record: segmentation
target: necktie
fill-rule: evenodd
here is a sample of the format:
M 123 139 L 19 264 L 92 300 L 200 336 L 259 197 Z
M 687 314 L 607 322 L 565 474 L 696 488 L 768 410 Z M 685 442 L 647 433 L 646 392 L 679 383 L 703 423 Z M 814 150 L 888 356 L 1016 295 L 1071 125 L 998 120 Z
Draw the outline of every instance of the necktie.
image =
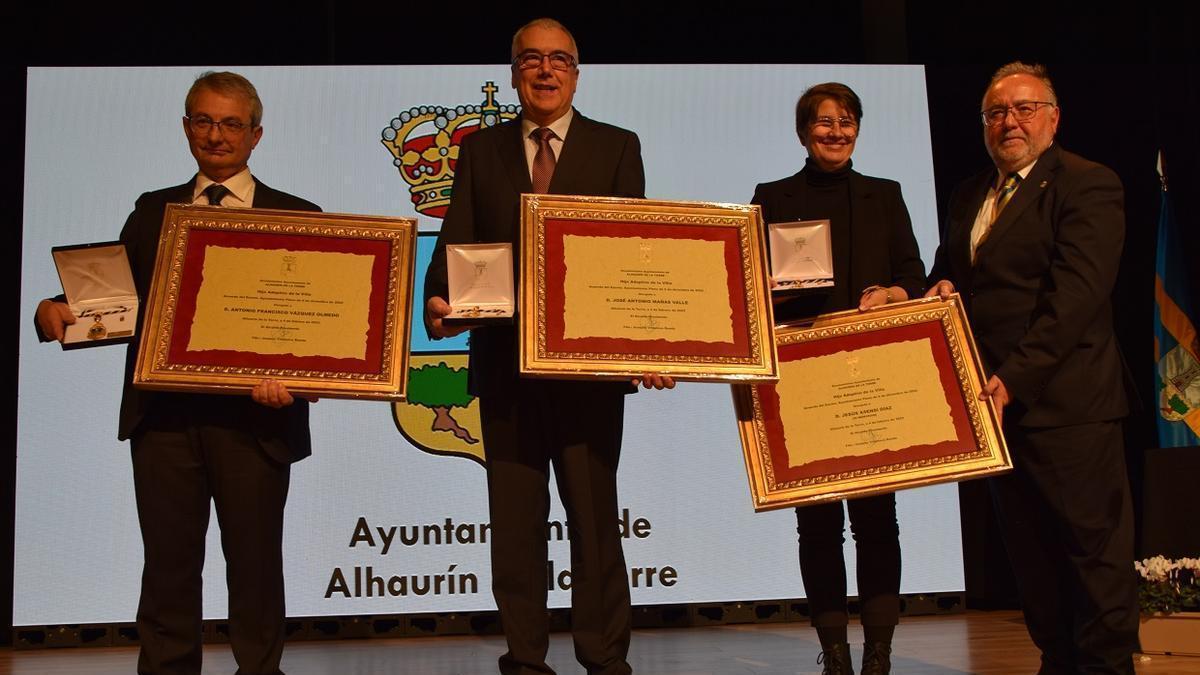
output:
M 1014 172 L 1008 175 L 996 194 L 991 221 L 978 239 L 972 252 L 972 263 L 975 260 L 978 250 L 987 239 L 993 226 L 1004 208 L 1011 199 L 1016 190 L 1021 179 L 1020 175 Z
M 1020 173 L 1011 173 L 1005 180 L 997 194 L 993 214 L 992 222 L 994 223 L 1015 192 L 1021 179 Z
M 215 183 L 205 188 L 204 193 L 208 200 L 208 204 L 219 206 L 224 197 L 231 194 L 231 190 L 220 184 Z
M 556 160 L 553 150 L 550 145 L 550 140 L 557 137 L 549 127 L 540 127 L 531 132 L 530 137 L 539 144 L 532 165 L 532 185 L 534 193 L 543 194 L 547 193 L 556 164 Z

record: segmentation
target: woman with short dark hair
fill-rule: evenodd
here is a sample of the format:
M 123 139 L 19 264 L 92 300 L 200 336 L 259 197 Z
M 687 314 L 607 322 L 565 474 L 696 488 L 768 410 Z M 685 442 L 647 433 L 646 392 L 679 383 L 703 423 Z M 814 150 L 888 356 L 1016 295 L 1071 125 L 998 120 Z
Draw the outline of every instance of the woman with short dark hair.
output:
M 765 223 L 829 219 L 836 284 L 831 288 L 780 300 L 774 309 L 778 323 L 825 313 L 856 308 L 861 310 L 921 296 L 924 289 L 924 268 L 898 182 L 861 175 L 852 169 L 851 157 L 857 141 L 863 113 L 860 98 L 845 84 L 833 82 L 811 86 L 796 104 L 796 132 L 809 155 L 802 170 L 791 177 L 758 185 L 751 203 L 761 205 Z M 856 546 L 861 621 L 865 635 L 861 675 L 889 673 L 892 635 L 898 622 L 901 560 L 894 493 L 845 501 Z M 822 646 L 823 673 L 830 675 L 853 673 L 847 636 L 848 621 L 846 571 L 843 553 L 844 531 L 843 501 L 797 507 L 800 567 L 809 602 L 811 620 Z

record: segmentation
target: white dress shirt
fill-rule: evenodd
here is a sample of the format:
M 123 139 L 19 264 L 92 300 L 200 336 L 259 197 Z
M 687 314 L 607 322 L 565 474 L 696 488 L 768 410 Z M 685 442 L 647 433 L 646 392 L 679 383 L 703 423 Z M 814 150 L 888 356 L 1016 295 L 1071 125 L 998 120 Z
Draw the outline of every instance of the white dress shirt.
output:
M 549 143 L 556 161 L 559 157 L 571 122 L 573 118 L 573 109 L 569 109 L 566 114 L 547 126 L 554 132 L 556 138 L 552 138 Z M 540 127 L 522 116 L 522 130 L 527 168 L 532 180 L 532 169 L 535 156 L 540 143 L 529 136 L 536 129 Z
M 235 208 L 251 208 L 253 201 L 256 184 L 247 166 L 241 172 L 220 183 L 230 191 L 222 200 L 220 206 Z M 203 191 L 216 182 L 202 173 L 198 173 L 196 179 L 193 193 L 192 204 L 208 205 L 208 200 Z

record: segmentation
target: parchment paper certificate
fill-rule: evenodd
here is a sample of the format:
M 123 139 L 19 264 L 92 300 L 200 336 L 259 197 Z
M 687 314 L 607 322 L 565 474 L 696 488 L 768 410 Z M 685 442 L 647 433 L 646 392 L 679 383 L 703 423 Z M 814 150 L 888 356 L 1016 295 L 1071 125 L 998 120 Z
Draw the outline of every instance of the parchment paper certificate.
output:
M 914 445 L 931 445 L 955 439 L 955 430 L 941 385 L 928 338 L 879 345 L 787 362 L 781 366 L 781 379 L 777 387 L 789 463 L 793 467 L 819 460 L 870 455 L 881 451 Z
M 139 349 L 133 384 L 142 388 L 243 394 L 263 379 L 277 379 L 295 393 L 324 396 L 403 400 L 406 387 L 416 223 L 411 219 L 254 209 L 236 209 L 172 204 L 166 211 L 144 322 L 144 337 Z
M 760 209 L 756 206 L 557 195 L 523 195 L 519 319 L 520 371 L 524 376 L 582 379 L 623 379 L 655 372 L 682 380 L 713 381 L 776 381 L 777 371 Z
M 208 249 L 203 268 L 204 280 L 198 294 L 188 347 L 191 351 L 219 349 L 275 354 L 361 359 L 365 357 L 373 257 L 366 255 L 312 251 L 264 250 L 212 246 Z
M 780 362 L 780 379 L 776 384 L 738 385 L 732 388 L 754 506 L 760 510 L 842 499 L 995 474 L 1012 469 L 992 401 L 979 402 L 978 395 L 985 377 L 959 298 L 955 295 L 945 301 L 936 298 L 897 303 L 866 312 L 853 311 L 822 315 L 811 322 L 776 327 L 776 337 Z
M 722 270 L 724 255 L 722 243 L 712 241 L 655 239 L 567 235 L 563 237 L 565 267 L 565 338 L 606 337 L 636 339 L 661 338 L 670 341 L 733 342 L 733 317 L 724 279 L 711 274 L 711 270 Z

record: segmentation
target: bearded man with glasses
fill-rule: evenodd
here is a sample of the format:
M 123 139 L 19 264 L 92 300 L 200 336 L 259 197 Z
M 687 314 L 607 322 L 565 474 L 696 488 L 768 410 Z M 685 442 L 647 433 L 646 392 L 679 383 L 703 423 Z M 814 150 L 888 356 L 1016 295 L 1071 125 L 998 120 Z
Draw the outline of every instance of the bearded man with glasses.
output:
M 961 293 L 989 378 L 979 397 L 995 404 L 1014 463 L 1013 473 L 989 481 L 1031 638 L 1043 653 L 1039 673 L 1133 673 L 1132 653 L 1137 647 L 1138 611 L 1133 561 L 1133 517 L 1124 456 L 1122 422 L 1128 411 L 1128 377 L 1114 334 L 1110 297 L 1117 276 L 1125 228 L 1122 184 L 1112 170 L 1061 149 L 1054 141 L 1060 114 L 1054 89 L 1043 67 L 1015 62 L 996 71 L 985 93 L 981 113 L 984 143 L 995 165 L 959 185 L 950 199 L 946 224 L 931 274 L 929 295 Z
M 283 515 L 290 479 L 290 465 L 311 454 L 307 401 L 293 398 L 277 381 L 263 381 L 247 396 L 161 392 L 136 389 L 131 385 L 138 343 L 129 344 L 117 437 L 130 440 L 138 518 L 143 541 L 144 561 L 137 624 L 140 648 L 138 675 L 200 675 L 202 655 L 202 576 L 211 503 L 216 507 L 226 568 L 230 644 L 240 675 L 277 675 L 282 655 L 285 613 L 282 556 Z M 320 211 L 315 204 L 269 187 L 250 174 L 247 161 L 262 136 L 262 104 L 253 85 L 240 74 L 208 71 L 195 80 L 186 97 L 183 130 L 199 171 L 188 183 L 140 195 L 121 233 L 139 296 L 147 297 L 156 260 L 160 230 L 167 203 Z M 64 325 L 76 321 L 61 297 L 40 302 L 36 317 L 39 336 L 45 341 L 63 338 Z

